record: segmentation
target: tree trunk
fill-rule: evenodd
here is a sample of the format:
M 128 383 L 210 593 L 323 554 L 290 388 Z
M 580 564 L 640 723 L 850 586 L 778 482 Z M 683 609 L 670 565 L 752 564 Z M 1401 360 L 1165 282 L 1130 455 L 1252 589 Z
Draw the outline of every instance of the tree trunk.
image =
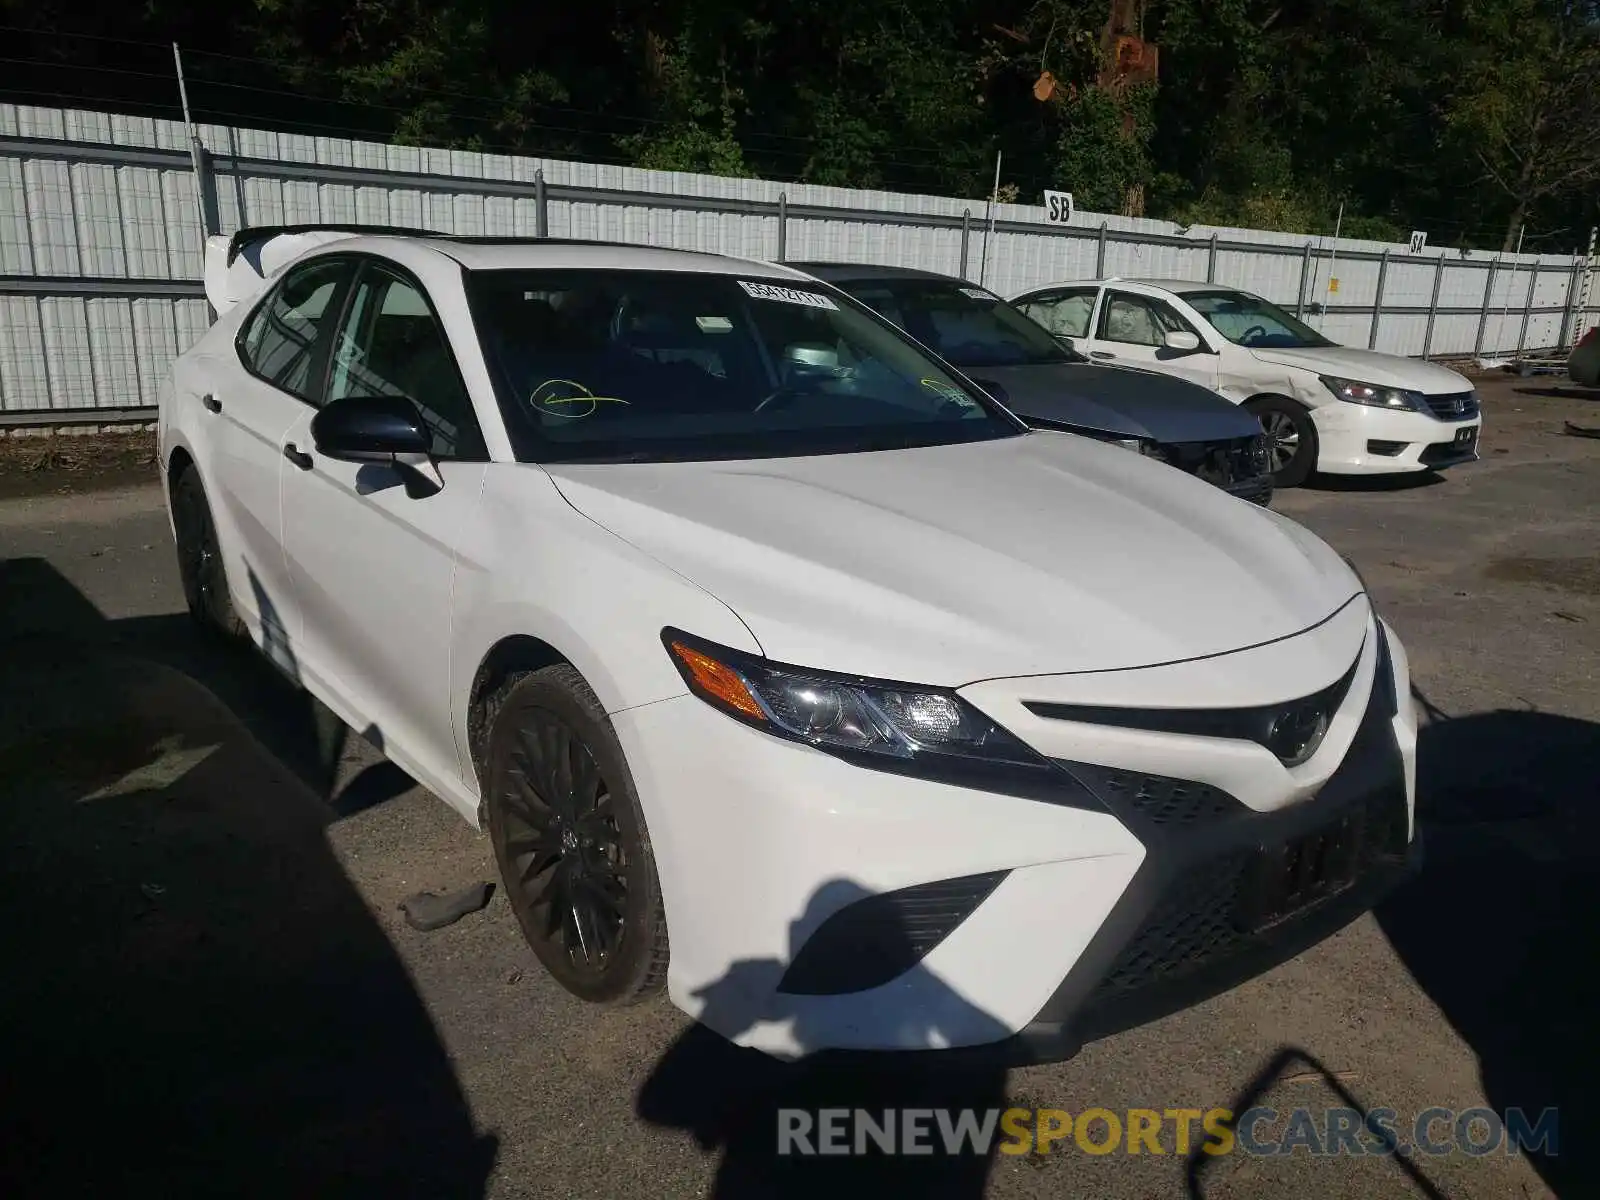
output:
M 1502 253 L 1510 253 L 1515 251 L 1519 237 L 1519 232 L 1525 218 L 1528 207 L 1527 200 L 1518 200 L 1508 220 L 1502 246 Z
M 1535 158 L 1539 151 L 1536 125 L 1534 141 L 1528 146 L 1518 174 L 1515 205 L 1508 219 L 1502 247 L 1502 254 L 1515 251 L 1529 207 L 1530 186 L 1533 180 Z

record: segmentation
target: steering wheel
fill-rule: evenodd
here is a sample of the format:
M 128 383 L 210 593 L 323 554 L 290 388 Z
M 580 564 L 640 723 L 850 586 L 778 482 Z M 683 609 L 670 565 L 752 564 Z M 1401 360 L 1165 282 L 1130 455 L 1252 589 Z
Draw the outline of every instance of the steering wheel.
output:
M 1239 342 L 1246 345 L 1253 344 L 1253 337 L 1258 334 L 1263 338 L 1267 336 L 1268 332 L 1265 327 L 1258 324 L 1248 328 L 1240 335 Z

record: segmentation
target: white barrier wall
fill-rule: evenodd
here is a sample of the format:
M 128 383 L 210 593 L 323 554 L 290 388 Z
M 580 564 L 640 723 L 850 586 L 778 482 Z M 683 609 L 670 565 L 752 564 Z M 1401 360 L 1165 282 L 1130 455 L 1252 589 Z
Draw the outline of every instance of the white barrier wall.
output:
M 1435 247 L 1415 257 L 1403 246 L 1078 213 L 1069 227 L 1047 225 L 1042 206 L 996 205 L 988 235 L 984 201 L 705 176 L 534 158 L 389 145 L 207 125 L 197 129 L 208 156 L 207 182 L 199 192 L 181 123 L 70 110 L 0 105 L 0 421 L 15 414 L 147 408 L 172 358 L 201 335 L 209 319 L 201 288 L 204 202 L 214 229 L 321 222 L 396 225 L 465 235 L 552 236 L 661 245 L 763 259 L 869 262 L 913 266 L 979 279 L 1003 295 L 1050 281 L 1108 276 L 1205 279 L 1249 289 L 1294 310 L 1334 340 L 1409 355 L 1457 355 L 1552 346 L 1596 322 L 1600 309 L 1576 314 L 1581 260 L 1551 255 L 1500 256 Z

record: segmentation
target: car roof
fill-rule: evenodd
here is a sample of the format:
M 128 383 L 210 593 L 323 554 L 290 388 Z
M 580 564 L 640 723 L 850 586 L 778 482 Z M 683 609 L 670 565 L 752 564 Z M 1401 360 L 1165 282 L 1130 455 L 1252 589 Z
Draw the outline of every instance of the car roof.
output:
M 723 255 L 601 240 L 496 236 L 459 236 L 401 227 L 328 224 L 248 228 L 237 231 L 228 242 L 227 260 L 230 265 L 247 246 L 285 235 L 314 234 L 335 235 L 315 245 L 318 252 L 380 252 L 397 243 L 423 246 L 450 258 L 471 270 L 547 268 L 653 270 L 751 276 L 772 279 L 805 279 L 802 273 L 780 264 Z
M 784 265 L 831 282 L 886 279 L 922 279 L 960 285 L 973 286 L 958 277 L 914 268 L 876 264 L 828 262 L 798 262 L 786 259 Z
M 1075 287 L 1095 287 L 1119 284 L 1128 284 L 1162 290 L 1177 294 L 1210 291 L 1237 291 L 1242 290 L 1224 285 L 1203 281 L 1174 279 L 1119 277 L 1114 276 L 1098 279 L 1067 280 L 1036 285 L 1024 289 L 1025 294 L 1048 289 Z
M 540 239 L 417 239 L 471 270 L 559 268 L 673 271 L 803 280 L 803 273 L 779 264 L 710 253 L 599 241 Z

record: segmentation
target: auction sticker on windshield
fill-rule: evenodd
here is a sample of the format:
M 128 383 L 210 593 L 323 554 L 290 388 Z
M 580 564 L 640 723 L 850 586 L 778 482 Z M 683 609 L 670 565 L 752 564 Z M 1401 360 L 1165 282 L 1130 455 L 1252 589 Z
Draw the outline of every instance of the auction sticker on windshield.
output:
M 739 286 L 751 297 L 761 299 L 831 310 L 837 310 L 837 305 L 832 299 L 824 295 L 780 286 L 738 280 Z

